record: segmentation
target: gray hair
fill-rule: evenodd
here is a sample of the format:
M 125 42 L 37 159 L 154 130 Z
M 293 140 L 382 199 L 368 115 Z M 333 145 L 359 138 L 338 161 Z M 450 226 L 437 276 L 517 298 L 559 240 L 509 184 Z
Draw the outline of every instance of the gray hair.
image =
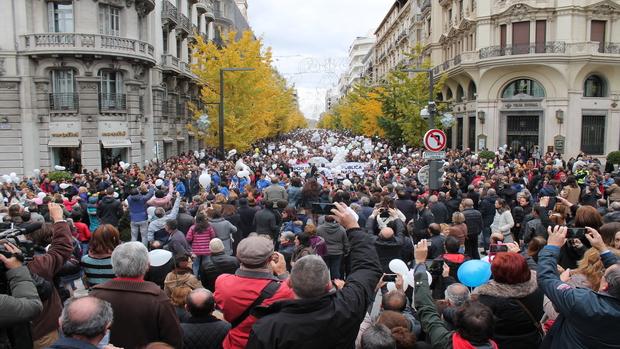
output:
M 611 296 L 615 297 L 616 299 L 620 299 L 620 262 L 619 262 L 609 267 L 604 277 L 608 284 L 608 288 L 607 293 Z
M 438 197 L 435 195 L 431 195 L 428 200 L 429 204 L 433 204 L 438 202 Z
M 210 240 L 209 247 L 211 252 L 214 253 L 219 253 L 225 250 L 224 244 L 223 243 L 221 239 L 217 238 L 214 238 Z
M 293 232 L 289 231 L 285 231 L 281 233 L 281 236 L 285 239 L 292 242 L 293 241 L 294 241 L 296 236 Z
M 470 292 L 468 288 L 463 285 L 459 283 L 450 284 L 446 289 L 444 293 L 445 295 L 445 299 L 449 301 L 453 306 L 458 307 L 462 305 L 465 301 L 469 300 L 470 296 Z
M 495 189 L 491 188 L 489 189 L 488 189 L 486 194 L 488 195 L 486 196 L 491 196 L 496 195 L 496 193 Z
M 615 201 L 610 204 L 610 208 L 614 211 L 620 211 L 620 201 Z
M 365 196 L 364 196 L 360 198 L 360 202 L 362 206 L 368 206 L 370 203 L 370 198 L 369 198 Z
M 90 296 L 78 298 L 69 298 L 65 303 L 60 319 L 62 332 L 66 337 L 81 336 L 91 339 L 104 334 L 113 320 L 113 311 L 111 305 L 106 301 Z
M 390 329 L 384 325 L 380 324 L 374 324 L 365 331 L 362 335 L 361 341 L 361 345 L 362 349 L 396 349 L 396 342 L 392 335 Z
M 115 275 L 119 277 L 137 277 L 145 275 L 149 267 L 148 249 L 140 242 L 134 241 L 136 242 L 130 242 L 124 243 L 116 247 L 112 253 L 111 260 Z
M 328 292 L 327 287 L 328 283 L 330 282 L 329 271 L 325 263 L 322 258 L 316 255 L 309 255 L 298 260 L 293 267 L 290 276 L 294 292 L 298 297 L 303 299 L 312 298 L 317 298 L 322 296 Z

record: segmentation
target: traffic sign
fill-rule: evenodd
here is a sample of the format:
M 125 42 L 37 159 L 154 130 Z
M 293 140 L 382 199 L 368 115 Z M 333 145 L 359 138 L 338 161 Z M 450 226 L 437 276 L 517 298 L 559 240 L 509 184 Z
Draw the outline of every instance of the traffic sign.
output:
M 434 160 L 432 159 L 439 160 L 444 159 L 446 156 L 446 152 L 442 151 L 437 152 L 433 152 L 427 151 L 428 152 L 423 152 L 423 159 L 429 159 Z
M 426 149 L 433 152 L 437 152 L 443 150 L 446 146 L 447 139 L 446 135 L 442 130 L 436 129 L 431 129 L 425 134 L 424 139 L 424 145 Z

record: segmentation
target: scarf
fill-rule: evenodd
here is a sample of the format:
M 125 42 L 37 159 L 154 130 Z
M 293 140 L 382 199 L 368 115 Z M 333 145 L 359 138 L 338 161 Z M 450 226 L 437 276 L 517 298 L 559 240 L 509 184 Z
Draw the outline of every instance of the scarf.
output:
M 454 332 L 452 336 L 452 348 L 455 349 L 498 349 L 497 345 L 494 341 L 490 339 L 487 343 L 480 345 L 474 345 L 470 342 L 462 337 L 458 332 Z

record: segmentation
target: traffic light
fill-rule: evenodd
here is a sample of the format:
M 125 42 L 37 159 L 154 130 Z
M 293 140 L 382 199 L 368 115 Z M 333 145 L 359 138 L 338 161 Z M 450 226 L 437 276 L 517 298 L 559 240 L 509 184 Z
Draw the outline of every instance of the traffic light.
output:
M 429 163 L 429 188 L 432 190 L 439 190 L 442 186 L 442 179 L 444 170 L 443 169 L 443 161 L 439 160 L 430 160 Z

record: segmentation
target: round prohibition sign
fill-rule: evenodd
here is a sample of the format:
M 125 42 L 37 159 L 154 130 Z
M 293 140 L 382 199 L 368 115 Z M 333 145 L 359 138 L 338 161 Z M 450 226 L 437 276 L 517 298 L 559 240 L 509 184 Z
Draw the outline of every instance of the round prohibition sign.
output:
M 431 129 L 425 134 L 424 139 L 424 145 L 427 150 L 435 152 L 443 150 L 446 146 L 447 139 L 446 135 L 442 130 L 436 129 Z

